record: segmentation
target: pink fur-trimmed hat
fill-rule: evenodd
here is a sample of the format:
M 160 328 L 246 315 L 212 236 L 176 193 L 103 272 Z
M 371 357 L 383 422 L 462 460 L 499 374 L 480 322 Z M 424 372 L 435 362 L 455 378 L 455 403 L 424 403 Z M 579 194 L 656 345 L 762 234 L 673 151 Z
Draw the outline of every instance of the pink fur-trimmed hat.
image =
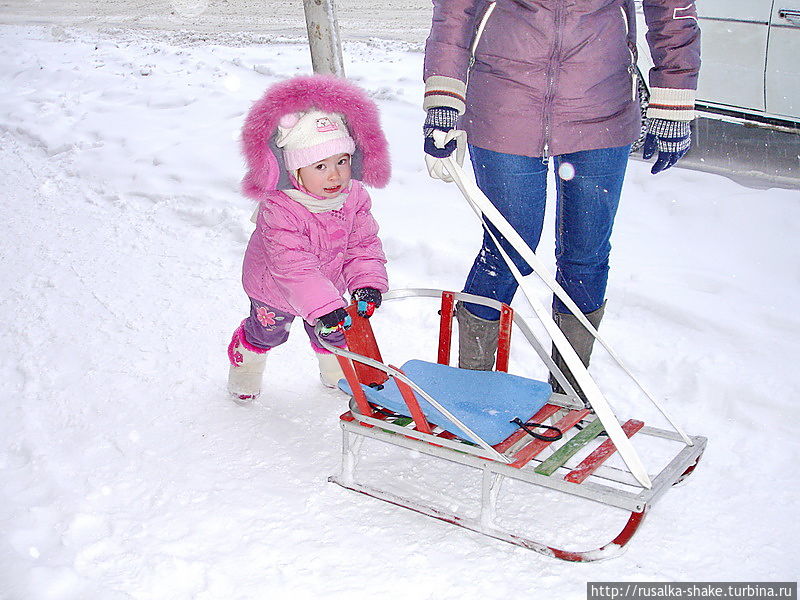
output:
M 298 113 L 303 114 L 316 110 L 324 113 L 340 115 L 355 145 L 353 153 L 353 177 L 372 187 L 384 187 L 390 179 L 391 169 L 387 142 L 380 126 L 379 114 L 375 103 L 366 96 L 365 92 L 347 80 L 326 75 L 312 75 L 295 77 L 273 85 L 252 106 L 245 120 L 242 132 L 242 148 L 247 164 L 248 170 L 242 182 L 242 190 L 248 196 L 259 200 L 264 193 L 277 189 L 280 182 L 286 175 L 283 153 L 276 144 L 276 136 L 282 117 Z
M 276 144 L 283 152 L 286 169 L 292 171 L 315 163 L 328 157 L 345 153 L 353 154 L 355 145 L 341 116 L 335 113 L 328 113 L 316 110 L 312 110 L 305 113 L 291 113 L 283 116 L 279 122 Z

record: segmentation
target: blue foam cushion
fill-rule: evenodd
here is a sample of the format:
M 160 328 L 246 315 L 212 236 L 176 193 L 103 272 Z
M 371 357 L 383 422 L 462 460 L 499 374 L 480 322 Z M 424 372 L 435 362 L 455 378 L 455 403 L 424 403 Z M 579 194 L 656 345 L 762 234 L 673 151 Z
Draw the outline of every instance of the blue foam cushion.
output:
M 526 422 L 547 402 L 552 392 L 551 386 L 547 383 L 501 372 L 467 370 L 419 360 L 410 360 L 401 367 L 406 376 L 430 395 L 440 404 L 491 445 L 499 443 L 517 430 L 518 426 L 510 422 L 516 417 Z M 369 401 L 400 414 L 409 415 L 409 411 L 393 378 L 389 378 L 381 390 L 361 385 Z M 429 421 L 461 438 L 472 441 L 468 434 L 454 424 L 443 414 L 416 393 L 421 409 Z M 352 392 L 346 380 L 339 381 L 339 388 L 352 396 Z

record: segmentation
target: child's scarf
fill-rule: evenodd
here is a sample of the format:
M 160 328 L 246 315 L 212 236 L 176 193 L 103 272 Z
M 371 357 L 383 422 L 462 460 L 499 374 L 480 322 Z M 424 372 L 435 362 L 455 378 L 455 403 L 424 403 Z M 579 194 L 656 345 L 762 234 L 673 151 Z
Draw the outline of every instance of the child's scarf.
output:
M 350 187 L 348 184 L 348 188 L 332 198 L 324 198 L 310 194 L 304 190 L 298 189 L 281 190 L 289 197 L 302 205 L 313 213 L 320 213 L 340 209 L 344 204 L 350 191 Z

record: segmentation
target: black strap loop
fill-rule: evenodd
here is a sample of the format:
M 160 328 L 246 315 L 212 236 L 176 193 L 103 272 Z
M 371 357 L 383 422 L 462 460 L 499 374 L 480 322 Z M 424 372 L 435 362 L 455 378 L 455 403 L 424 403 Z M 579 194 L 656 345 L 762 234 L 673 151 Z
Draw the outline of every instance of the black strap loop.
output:
M 551 442 L 559 440 L 563 437 L 562 431 L 556 427 L 534 422 L 524 423 L 520 418 L 515 418 L 510 422 L 517 425 L 531 436 L 542 441 Z M 557 432 L 554 435 L 548 436 L 536 433 L 533 429 L 537 428 L 540 427 Z

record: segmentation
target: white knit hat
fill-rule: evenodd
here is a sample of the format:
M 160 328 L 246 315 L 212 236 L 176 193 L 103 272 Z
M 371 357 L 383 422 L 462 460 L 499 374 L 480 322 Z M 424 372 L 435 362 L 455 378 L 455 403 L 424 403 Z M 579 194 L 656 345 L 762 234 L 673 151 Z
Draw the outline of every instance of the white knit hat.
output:
M 345 153 L 352 154 L 355 149 L 355 142 L 350 136 L 342 116 L 337 113 L 328 113 L 313 109 L 304 113 L 289 113 L 281 118 L 277 130 L 276 145 L 283 150 L 284 160 L 286 169 L 292 171 L 315 163 L 330 156 Z

